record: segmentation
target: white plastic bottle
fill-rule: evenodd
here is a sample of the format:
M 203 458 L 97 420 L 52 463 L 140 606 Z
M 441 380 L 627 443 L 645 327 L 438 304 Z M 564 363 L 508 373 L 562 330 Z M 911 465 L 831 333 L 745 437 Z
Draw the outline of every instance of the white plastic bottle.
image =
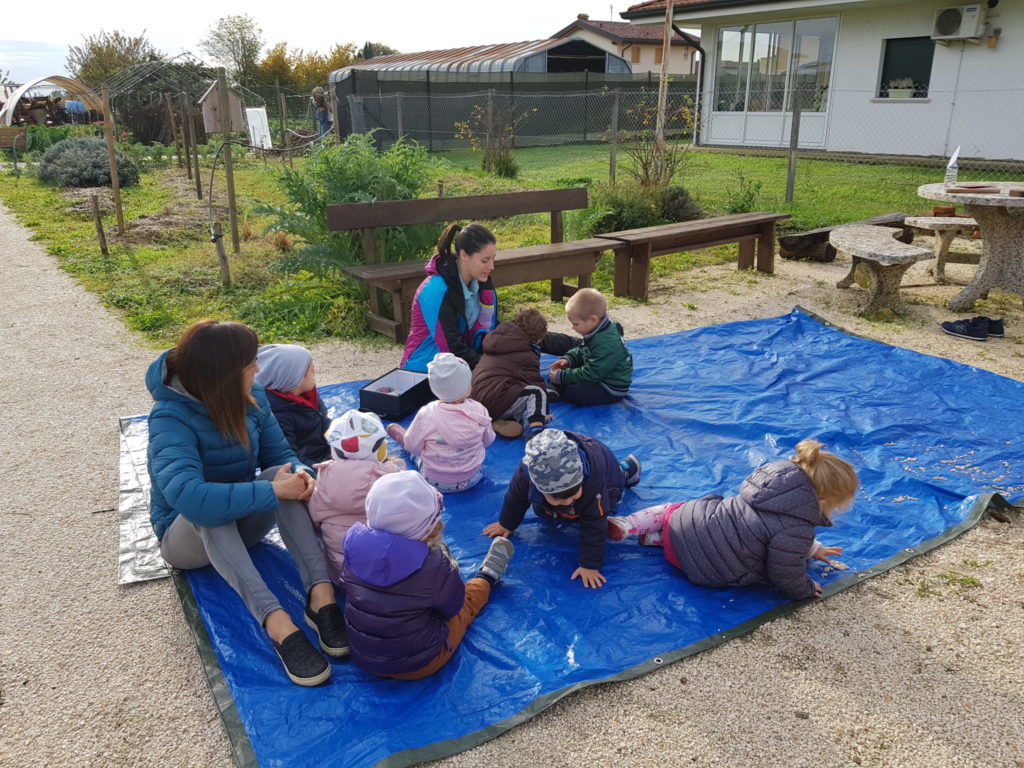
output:
M 956 186 L 958 173 L 958 166 L 955 160 L 949 164 L 946 169 L 944 179 L 944 186 L 948 188 Z

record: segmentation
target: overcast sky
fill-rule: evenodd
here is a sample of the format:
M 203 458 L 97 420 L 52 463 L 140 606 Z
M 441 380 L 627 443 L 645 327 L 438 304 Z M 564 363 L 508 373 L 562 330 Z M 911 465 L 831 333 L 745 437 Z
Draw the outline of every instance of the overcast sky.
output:
M 337 0 L 310 5 L 254 0 L 249 3 L 212 3 L 207 0 L 176 0 L 170 3 L 144 2 L 73 3 L 65 0 L 43 13 L 32 2 L 4 2 L 0 38 L 0 70 L 9 70 L 13 81 L 20 83 L 40 77 L 65 73 L 67 46 L 80 43 L 84 34 L 118 30 L 134 35 L 144 32 L 157 49 L 172 56 L 187 50 L 203 57 L 197 45 L 220 16 L 247 14 L 256 20 L 268 45 L 283 41 L 293 47 L 323 51 L 338 43 L 380 42 L 406 52 L 547 38 L 574 20 L 579 13 L 588 13 L 592 19 L 620 19 L 618 15 L 636 0 L 613 5 L 592 0 L 439 0 L 433 3 L 426 0 Z

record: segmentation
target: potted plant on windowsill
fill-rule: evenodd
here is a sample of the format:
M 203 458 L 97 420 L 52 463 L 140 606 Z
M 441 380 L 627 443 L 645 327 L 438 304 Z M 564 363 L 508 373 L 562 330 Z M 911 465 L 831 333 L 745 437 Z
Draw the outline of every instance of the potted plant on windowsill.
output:
M 899 78 L 889 82 L 887 89 L 888 98 L 897 99 L 908 99 L 913 97 L 914 91 L 914 81 L 910 78 Z

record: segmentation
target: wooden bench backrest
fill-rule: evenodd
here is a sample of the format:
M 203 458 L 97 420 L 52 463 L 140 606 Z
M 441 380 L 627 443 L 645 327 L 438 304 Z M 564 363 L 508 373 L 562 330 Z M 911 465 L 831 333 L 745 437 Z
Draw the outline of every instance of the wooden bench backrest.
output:
M 487 195 L 435 198 L 351 204 L 331 204 L 327 206 L 328 229 L 334 231 L 399 226 L 412 224 L 498 218 L 523 214 L 555 212 L 586 208 L 588 203 L 587 188 L 579 188 L 517 192 Z
M 5 127 L 0 127 L 0 148 L 12 148 L 15 141 L 19 140 L 20 147 L 24 149 L 26 144 L 27 130 L 24 126 Z

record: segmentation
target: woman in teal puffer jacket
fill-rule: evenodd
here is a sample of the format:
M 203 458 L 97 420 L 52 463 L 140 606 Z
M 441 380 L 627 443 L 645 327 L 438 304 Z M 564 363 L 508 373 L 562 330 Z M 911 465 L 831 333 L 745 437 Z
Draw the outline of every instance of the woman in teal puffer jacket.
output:
M 295 559 L 307 597 L 304 620 L 317 633 L 322 651 L 335 657 L 348 654 L 343 620 L 305 504 L 316 483 L 289 446 L 270 408 L 263 387 L 254 383 L 258 335 L 244 324 L 204 320 L 189 327 L 178 346 L 162 354 L 149 368 L 146 382 L 155 402 L 149 417 L 148 469 L 151 480 L 151 520 L 165 560 L 174 568 L 189 569 L 212 565 L 238 593 L 249 610 L 269 635 L 290 679 L 299 685 L 316 685 L 330 677 L 330 665 L 299 630 L 261 578 L 248 552 L 277 522 L 284 544 Z

